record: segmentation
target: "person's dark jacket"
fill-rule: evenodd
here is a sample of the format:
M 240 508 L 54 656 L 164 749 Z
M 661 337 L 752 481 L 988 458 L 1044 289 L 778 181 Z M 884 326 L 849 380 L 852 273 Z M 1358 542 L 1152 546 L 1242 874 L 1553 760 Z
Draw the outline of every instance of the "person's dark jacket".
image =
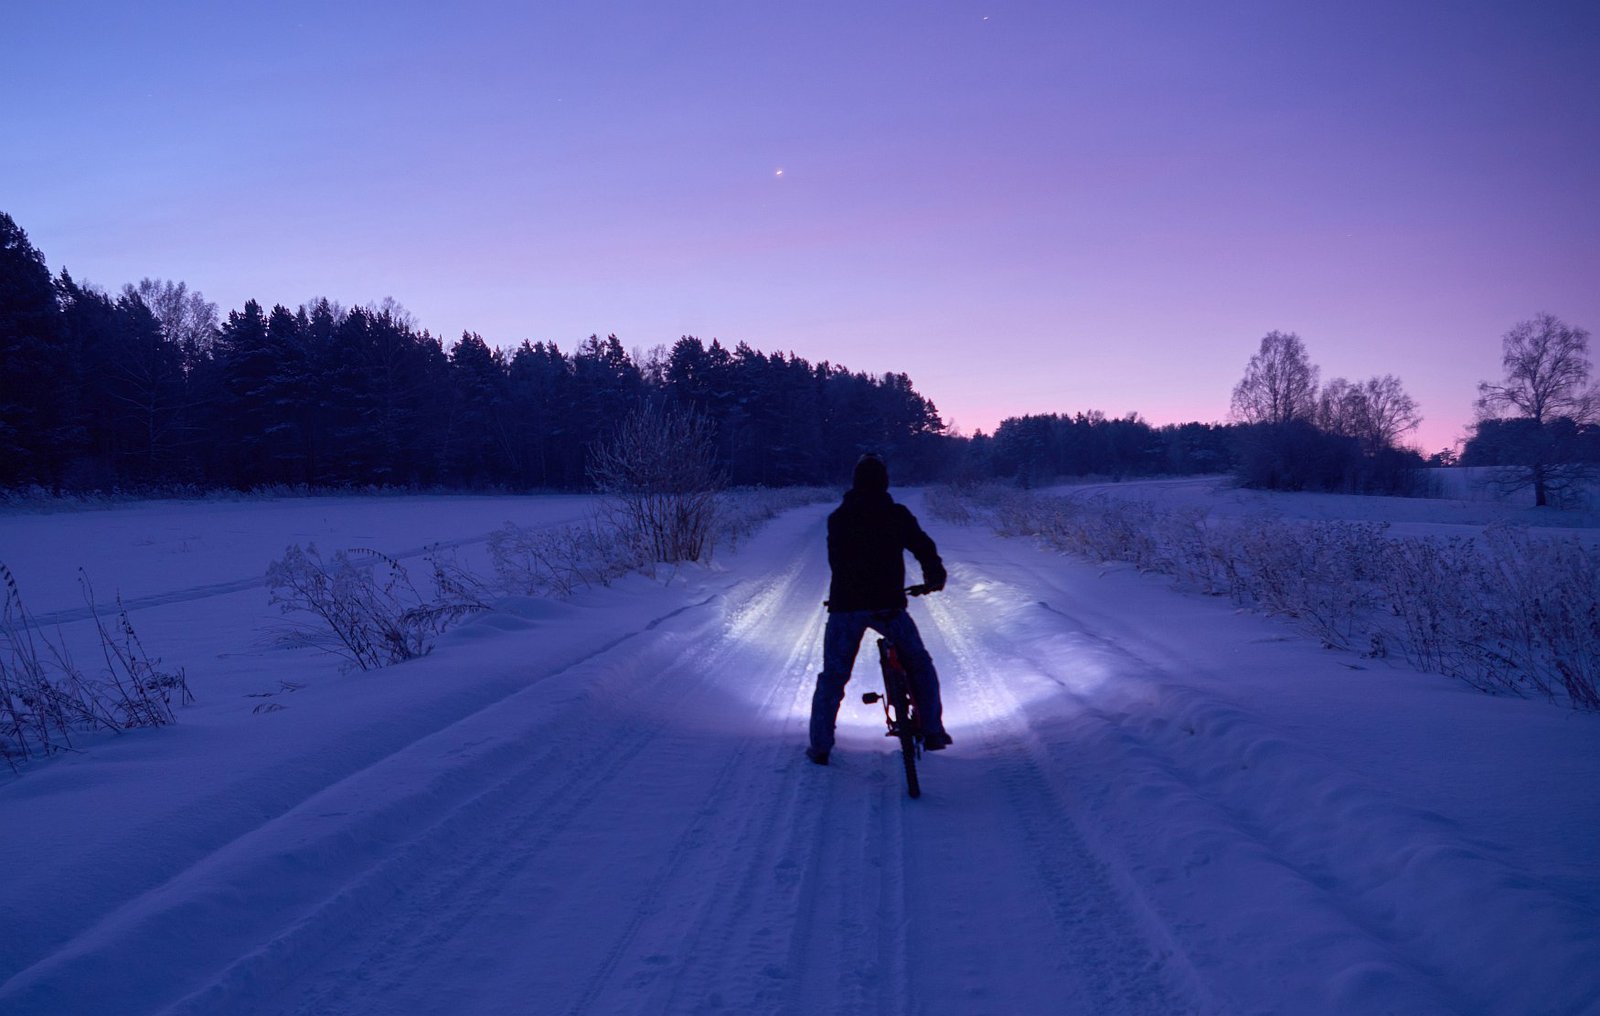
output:
M 946 582 L 946 571 L 932 539 L 921 528 L 913 514 L 884 491 L 853 489 L 846 492 L 842 504 L 828 518 L 828 557 L 832 572 L 828 610 L 834 612 L 861 610 L 895 610 L 907 607 L 904 552 L 909 550 L 921 565 L 924 582 L 939 588 Z

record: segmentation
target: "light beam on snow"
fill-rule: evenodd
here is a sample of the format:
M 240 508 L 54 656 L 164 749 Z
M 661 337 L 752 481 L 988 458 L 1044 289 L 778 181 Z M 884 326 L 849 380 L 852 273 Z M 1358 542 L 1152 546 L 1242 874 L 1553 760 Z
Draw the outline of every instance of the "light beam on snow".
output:
M 929 644 L 945 643 L 947 663 L 936 654 L 949 717 L 965 715 L 979 721 L 997 719 L 1023 711 L 1042 699 L 1064 699 L 1088 708 L 1117 681 L 1122 660 L 1079 629 L 1076 623 L 1038 599 L 1004 583 L 988 579 L 954 592 L 952 599 L 929 601 L 937 634 Z

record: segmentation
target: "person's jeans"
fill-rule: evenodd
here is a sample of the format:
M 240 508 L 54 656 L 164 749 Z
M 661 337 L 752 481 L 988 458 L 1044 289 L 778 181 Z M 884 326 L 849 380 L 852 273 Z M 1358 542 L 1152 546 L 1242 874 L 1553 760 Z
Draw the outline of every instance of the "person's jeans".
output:
M 937 673 L 914 622 L 904 609 L 889 611 L 842 611 L 829 614 L 825 630 L 823 671 L 818 675 L 812 702 L 809 736 L 812 748 L 823 753 L 832 750 L 837 714 L 864 634 L 869 628 L 887 637 L 897 646 L 917 703 L 922 730 L 926 733 L 943 733 L 942 710 Z

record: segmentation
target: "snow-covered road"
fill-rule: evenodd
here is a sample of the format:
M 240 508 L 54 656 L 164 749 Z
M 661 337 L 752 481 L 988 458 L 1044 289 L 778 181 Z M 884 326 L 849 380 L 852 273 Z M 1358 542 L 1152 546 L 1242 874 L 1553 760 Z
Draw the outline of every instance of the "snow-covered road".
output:
M 847 697 L 834 765 L 820 770 L 800 757 L 827 582 L 819 507 L 782 516 L 720 571 L 594 594 L 570 606 L 515 601 L 446 640 L 434 656 L 382 674 L 298 693 L 295 709 L 273 716 L 200 722 L 212 740 L 108 746 L 89 765 L 54 766 L 0 787 L 0 867 L 13 881 L 0 894 L 1 1013 L 770 1013 L 1591 1012 L 1600 1006 L 1600 876 L 1593 870 L 1597 724 L 1536 703 L 1491 701 L 1434 678 L 1321 651 L 1273 623 L 1126 572 L 1108 573 L 970 528 L 932 527 L 952 571 L 951 589 L 913 607 L 943 676 L 954 749 L 923 759 L 924 797 L 909 800 L 878 710 Z M 142 821 L 118 838 L 114 802 L 101 822 L 76 819 L 73 852 L 50 863 L 48 823 L 79 782 L 115 765 L 219 768 L 140 807 Z M 283 718 L 279 757 L 244 734 Z M 1525 788 L 1503 770 L 1517 758 L 1547 784 Z M 875 679 L 864 651 L 855 691 Z

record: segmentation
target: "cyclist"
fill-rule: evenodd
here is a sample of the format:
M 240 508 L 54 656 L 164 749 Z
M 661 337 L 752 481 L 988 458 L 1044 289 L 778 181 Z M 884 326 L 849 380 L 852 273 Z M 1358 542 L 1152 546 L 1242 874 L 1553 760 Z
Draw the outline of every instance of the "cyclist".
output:
M 842 503 L 827 519 L 828 556 L 832 574 L 825 634 L 823 669 L 818 676 L 812 702 L 807 758 L 819 765 L 827 765 L 833 745 L 837 714 L 865 631 L 870 628 L 888 637 L 899 649 L 915 698 L 925 750 L 940 750 L 953 742 L 944 729 L 937 673 L 906 607 L 904 552 L 910 551 L 919 562 L 928 592 L 943 589 L 948 575 L 931 538 L 922 530 L 913 514 L 890 497 L 887 466 L 879 455 L 867 453 L 854 466 L 851 489 L 845 493 Z

